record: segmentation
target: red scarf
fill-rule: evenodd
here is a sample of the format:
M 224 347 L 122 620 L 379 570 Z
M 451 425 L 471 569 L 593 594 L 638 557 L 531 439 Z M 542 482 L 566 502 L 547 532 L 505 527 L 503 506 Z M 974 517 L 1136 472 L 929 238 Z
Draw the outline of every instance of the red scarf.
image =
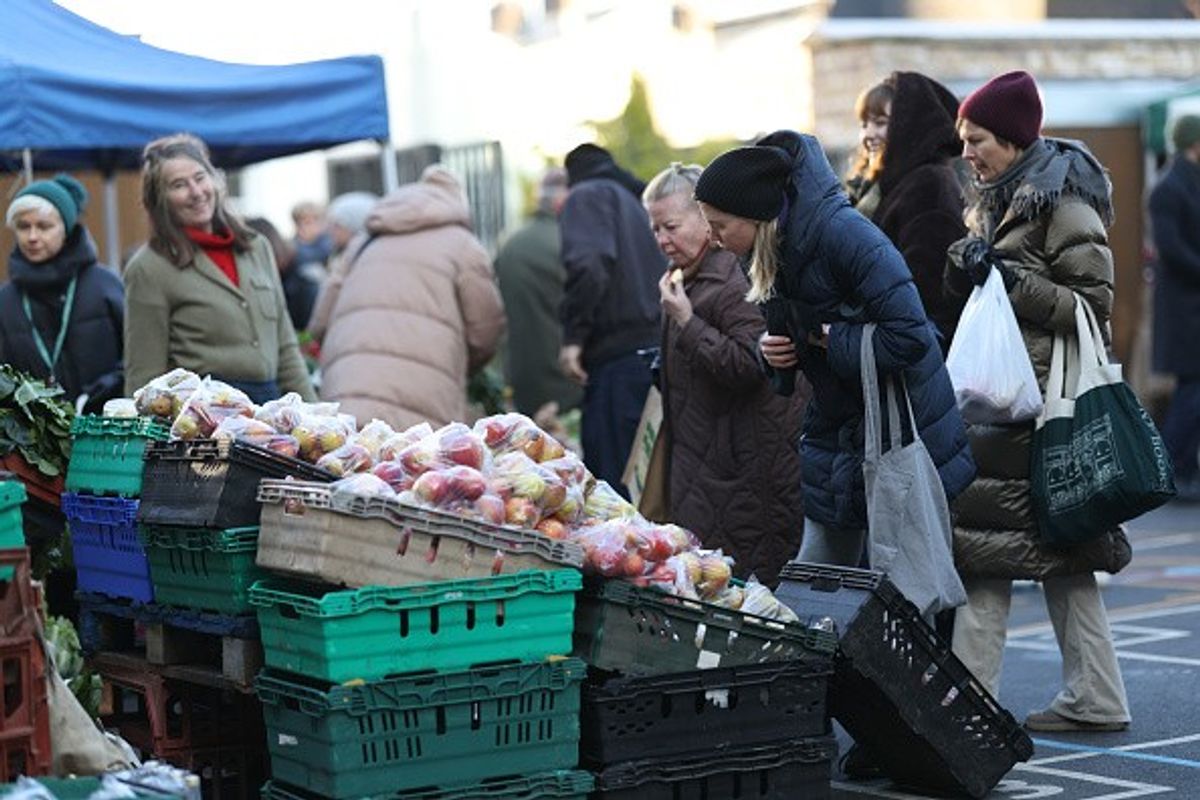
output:
M 202 249 L 234 286 L 239 286 L 239 281 L 235 254 L 233 248 L 234 237 L 231 231 L 223 234 L 205 232 L 197 228 L 183 227 L 184 232 L 191 241 Z

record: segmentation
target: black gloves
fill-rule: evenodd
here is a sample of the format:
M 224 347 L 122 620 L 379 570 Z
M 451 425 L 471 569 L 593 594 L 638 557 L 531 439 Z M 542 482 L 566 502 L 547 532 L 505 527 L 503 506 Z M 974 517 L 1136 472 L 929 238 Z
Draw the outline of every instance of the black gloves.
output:
M 979 237 L 970 237 L 962 248 L 962 261 L 961 266 L 975 286 L 982 286 L 986 281 L 992 269 L 996 269 L 1000 272 L 1006 292 L 1011 290 L 1017 279 L 1016 272 L 1003 261 L 999 252 L 995 250 L 983 239 Z

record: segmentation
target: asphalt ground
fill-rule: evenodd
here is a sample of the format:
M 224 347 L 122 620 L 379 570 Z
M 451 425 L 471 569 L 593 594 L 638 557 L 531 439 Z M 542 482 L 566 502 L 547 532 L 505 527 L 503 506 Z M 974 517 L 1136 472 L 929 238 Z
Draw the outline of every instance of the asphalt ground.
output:
M 1130 523 L 1133 562 L 1118 576 L 1104 576 L 1103 593 L 1134 720 L 1126 732 L 1102 734 L 1032 734 L 1036 749 L 1031 761 L 1017 765 L 988 796 L 989 800 L 1122 800 L 1145 797 L 1200 798 L 1200 506 L 1173 502 Z M 1039 585 L 1022 583 L 1015 586 L 999 701 L 1021 721 L 1028 712 L 1046 707 L 1061 684 L 1061 661 Z M 835 769 L 833 797 L 837 800 L 856 798 L 889 798 L 900 800 L 933 797 L 894 786 L 889 780 L 850 782 Z M 839 730 L 844 751 L 847 740 Z

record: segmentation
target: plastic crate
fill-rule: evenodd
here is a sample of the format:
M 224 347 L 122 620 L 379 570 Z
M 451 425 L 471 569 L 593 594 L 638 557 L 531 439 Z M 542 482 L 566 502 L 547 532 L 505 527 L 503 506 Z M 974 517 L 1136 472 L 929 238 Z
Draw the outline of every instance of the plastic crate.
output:
M 254 613 L 249 601 L 249 587 L 266 573 L 255 565 L 258 537 L 258 527 L 221 530 L 143 526 L 140 533 L 148 558 L 156 603 L 230 614 Z
M 962 793 L 982 799 L 1013 766 L 1032 757 L 1034 744 L 1009 713 L 982 686 L 917 611 L 881 572 L 794 562 L 784 567 L 776 596 L 802 617 L 828 617 L 834 621 L 841 636 L 830 693 L 830 712 L 856 740 L 867 747 L 888 776 L 900 784 L 938 792 Z
M 106 708 L 102 709 L 101 719 L 105 727 L 116 730 L 132 746 L 146 755 L 164 756 L 176 751 L 236 744 L 248 748 L 264 740 L 262 713 L 255 698 L 248 694 L 168 678 L 163 674 L 164 666 L 150 664 L 135 655 L 105 653 L 96 658 L 92 664 L 105 684 Z
M 146 552 L 138 536 L 136 523 L 139 501 L 120 497 L 102 497 L 67 492 L 62 499 L 63 512 L 67 518 L 71 537 L 73 557 L 78 577 L 78 590 L 85 592 L 93 592 L 145 602 L 153 601 L 154 596 Z
M 200 777 L 202 797 L 206 800 L 243 800 L 259 796 L 260 788 L 269 777 L 269 761 L 262 740 L 252 744 L 232 745 L 168 751 L 161 754 L 162 760 L 186 769 Z
M 564 800 L 586 800 L 594 786 L 594 778 L 589 772 L 560 770 L 532 775 L 494 779 L 464 786 L 430 787 L 382 794 L 361 800 L 536 800 L 553 798 Z M 320 795 L 273 780 L 262 787 L 262 800 L 322 800 Z
M 327 591 L 323 588 L 272 579 L 257 582 L 250 590 L 251 602 L 257 607 L 266 666 L 334 682 L 356 679 L 372 680 L 416 670 L 453 670 L 505 660 L 535 661 L 569 653 L 575 595 L 581 584 L 581 575 L 569 569 L 403 587 L 370 587 L 354 590 Z
M 581 756 L 586 766 L 595 767 L 626 760 L 682 756 L 827 734 L 826 691 L 832 665 L 792 660 L 636 678 L 593 675 L 582 689 Z
M 832 735 L 681 758 L 639 760 L 612 765 L 597 774 L 594 800 L 750 800 L 827 800 L 831 797 L 831 766 L 838 747 Z
M 799 659 L 827 663 L 837 646 L 835 634 L 793 623 L 784 623 L 694 600 L 684 599 L 652 588 L 641 588 L 620 580 L 588 579 L 578 598 L 573 653 L 595 667 L 630 675 L 654 675 L 717 667 Z
M 83 415 L 75 418 L 71 426 L 72 448 L 65 486 L 68 491 L 135 497 L 140 494 L 143 480 L 144 455 L 148 441 L 166 441 L 169 434 L 168 427 L 151 418 L 110 418 L 97 415 Z
M 370 497 L 335 491 L 325 485 L 292 481 L 264 480 L 260 485 L 257 498 L 262 504 L 258 565 L 272 570 L 349 587 L 377 585 L 394 586 L 512 574 L 528 570 L 548 570 L 582 566 L 584 552 L 578 544 L 554 540 L 533 532 L 496 526 L 438 511 L 408 506 L 392 498 Z
M 0 643 L 12 640 L 23 640 L 33 636 L 37 628 L 37 617 L 40 613 L 40 602 L 32 584 L 30 555 L 27 547 L 0 550 L 0 577 L 0 592 Z
M 101 788 L 101 779 L 96 777 L 60 778 L 39 777 L 35 779 L 57 800 L 87 800 Z M 119 779 L 113 778 L 132 791 L 139 800 L 167 800 L 181 796 L 152 791 Z M 0 798 L 4 798 L 7 794 L 9 787 L 0 786 Z
M 60 505 L 60 498 L 64 488 L 64 480 L 62 476 L 47 476 L 35 467 L 29 464 L 19 451 L 14 450 L 0 458 L 0 465 L 5 470 L 17 476 L 23 483 L 30 497 L 38 499 L 56 508 Z
M 31 637 L 24 640 L 0 644 L 0 672 L 3 676 L 3 705 L 0 709 L 0 783 L 12 781 L 21 775 L 35 776 L 49 774 L 52 758 L 46 660 L 40 643 Z
M 327 482 L 335 477 L 310 464 L 237 440 L 207 440 L 153 442 L 147 443 L 139 521 L 146 524 L 229 529 L 259 525 L 260 512 L 257 491 L 260 479 L 293 477 L 303 480 Z
M 333 798 L 355 798 L 447 783 L 468 784 L 495 777 L 574 767 L 578 759 L 580 688 L 587 667 L 578 659 L 558 659 L 543 662 L 438 674 L 425 674 L 351 686 L 311 687 L 286 676 L 263 672 L 256 683 L 268 731 L 267 740 L 275 779 Z
M 0 549 L 24 548 L 26 544 L 24 534 L 21 506 L 27 500 L 27 493 L 24 484 L 15 479 L 0 480 Z M 7 579 L 11 574 L 11 568 L 0 568 L 0 580 Z

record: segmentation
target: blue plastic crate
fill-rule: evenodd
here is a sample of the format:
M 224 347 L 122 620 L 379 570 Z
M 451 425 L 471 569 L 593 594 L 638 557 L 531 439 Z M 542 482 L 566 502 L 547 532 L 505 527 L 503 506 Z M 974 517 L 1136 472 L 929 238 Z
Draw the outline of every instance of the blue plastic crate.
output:
M 147 602 L 154 599 L 148 559 L 137 532 L 136 519 L 139 501 L 118 497 L 101 497 L 75 493 L 63 493 L 62 507 L 69 525 L 79 590 Z

